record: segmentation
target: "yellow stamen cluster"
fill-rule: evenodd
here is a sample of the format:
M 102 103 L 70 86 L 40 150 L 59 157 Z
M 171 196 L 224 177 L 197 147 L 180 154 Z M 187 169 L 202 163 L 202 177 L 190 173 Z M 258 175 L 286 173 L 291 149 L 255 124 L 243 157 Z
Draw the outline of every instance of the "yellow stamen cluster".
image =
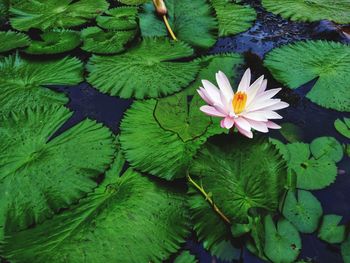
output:
M 242 91 L 235 93 L 233 100 L 232 99 L 232 104 L 235 114 L 238 114 L 242 112 L 245 108 L 247 100 L 247 94 L 244 92 L 240 92 Z

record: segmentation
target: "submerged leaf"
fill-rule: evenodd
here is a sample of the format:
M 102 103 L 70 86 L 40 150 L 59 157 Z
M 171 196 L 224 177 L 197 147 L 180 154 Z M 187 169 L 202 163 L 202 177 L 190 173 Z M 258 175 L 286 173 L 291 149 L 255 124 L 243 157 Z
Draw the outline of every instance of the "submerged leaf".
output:
M 292 123 L 284 123 L 280 126 L 283 127 L 279 130 L 281 134 L 287 141 L 292 143 L 295 142 L 302 141 L 303 135 L 302 129 L 296 125 Z
M 14 49 L 27 46 L 30 44 L 30 40 L 28 36 L 22 33 L 16 32 L 9 30 L 11 31 L 0 31 L 0 52 L 6 52 L 11 50 Z
M 167 0 L 166 4 L 168 11 L 168 17 L 169 23 L 176 36 L 178 39 L 186 42 L 195 47 L 208 48 L 215 44 L 216 40 L 217 22 L 213 14 L 214 12 L 206 0 L 183 0 L 179 1 L 175 0 Z M 143 10 L 139 15 L 141 32 L 143 37 L 166 36 L 169 35 L 161 17 L 156 14 L 153 3 L 148 3 L 143 6 Z
M 32 41 L 29 47 L 25 49 L 25 52 L 31 54 L 53 54 L 62 53 L 73 49 L 80 45 L 81 41 L 79 33 L 75 31 L 65 30 L 53 30 L 51 31 L 47 31 L 40 35 L 43 40 L 37 41 L 32 40 Z
M 331 215 L 325 215 L 322 222 L 321 227 L 320 226 L 318 237 L 323 240 L 327 242 L 332 244 L 336 243 L 340 243 L 344 241 L 345 237 L 346 231 L 345 225 L 337 225 L 341 222 L 342 216 L 329 214 Z
M 310 145 L 310 149 L 313 156 L 317 159 L 329 159 L 338 162 L 343 158 L 343 149 L 341 145 L 335 138 L 331 137 L 320 137 L 313 140 Z
M 199 70 L 198 63 L 194 61 L 186 62 L 173 61 L 179 59 L 183 59 L 193 54 L 193 50 L 187 45 L 182 42 L 175 42 L 160 38 L 146 38 L 137 46 L 121 54 L 107 57 L 103 56 L 92 56 L 88 64 L 87 68 L 90 73 L 88 79 L 91 84 L 102 92 L 117 96 L 124 98 L 134 97 L 138 99 L 168 95 L 180 90 L 188 85 L 195 77 Z
M 189 253 L 191 252 L 187 251 L 183 251 L 180 255 L 176 257 L 173 263 L 196 263 L 198 262 L 195 256 Z
M 46 30 L 52 28 L 67 28 L 83 24 L 89 20 L 94 18 L 107 9 L 109 5 L 105 0 L 80 0 L 76 1 L 70 0 L 45 0 L 27 1 L 15 0 L 11 2 L 10 12 L 11 16 L 10 21 L 13 28 L 23 31 L 27 31 L 31 28 L 37 28 L 42 30 Z
M 326 41 L 307 41 L 305 42 L 299 42 L 276 48 L 267 55 L 264 63 L 269 69 L 275 78 L 292 89 L 295 89 L 312 80 L 317 79 L 315 84 L 307 96 L 310 100 L 324 107 L 342 111 L 350 111 L 350 93 L 348 89 L 348 84 L 350 81 L 350 50 L 350 46 L 339 43 Z
M 102 28 L 109 30 L 135 30 L 137 27 L 137 23 L 136 19 L 137 13 L 137 8 L 135 7 L 120 7 L 116 8 L 113 8 L 106 11 L 104 15 L 101 15 L 96 18 L 97 25 Z
M 346 137 L 350 139 L 350 118 L 344 118 L 342 122 L 340 119 L 338 119 L 334 122 L 334 126 L 339 133 Z
M 8 112 L 14 109 L 18 110 L 23 109 L 29 106 L 40 105 L 47 105 L 57 104 L 62 105 L 68 102 L 68 98 L 64 94 L 56 92 L 41 86 L 52 85 L 73 85 L 77 84 L 83 80 L 82 72 L 83 68 L 82 64 L 78 59 L 67 57 L 59 60 L 49 61 L 35 61 L 25 60 L 17 55 L 13 55 L 0 60 L 0 91 L 0 112 Z
M 99 263 L 112 262 L 141 262 L 162 262 L 178 250 L 188 234 L 189 227 L 186 202 L 184 195 L 180 192 L 153 182 L 149 179 L 129 169 L 121 175 L 122 167 L 124 163 L 120 161 L 119 155 L 103 182 L 90 194 L 68 210 L 64 211 L 41 224 L 29 229 L 16 233 L 10 233 L 3 244 L 2 249 L 7 259 L 19 262 L 57 263 L 67 259 L 70 263 L 91 262 Z M 98 154 L 89 156 L 98 158 Z
M 83 121 L 64 132 L 54 137 L 55 133 L 72 114 L 67 108 L 54 106 L 53 107 L 26 109 L 22 111 L 15 111 L 0 119 L 0 145 L 0 192 L 4 194 L 0 200 L 0 211 L 8 218 L 4 226 L 10 231 L 24 228 L 36 222 L 40 222 L 49 217 L 60 208 L 66 207 L 93 189 L 97 185 L 94 179 L 106 169 L 112 160 L 115 149 L 111 132 L 106 128 L 95 122 L 87 119 Z

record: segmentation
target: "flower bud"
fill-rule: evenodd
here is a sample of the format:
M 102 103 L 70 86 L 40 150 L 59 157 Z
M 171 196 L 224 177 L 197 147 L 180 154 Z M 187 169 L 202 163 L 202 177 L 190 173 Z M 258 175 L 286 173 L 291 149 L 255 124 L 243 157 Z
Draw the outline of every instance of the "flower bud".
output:
M 153 3 L 156 9 L 156 11 L 158 15 L 163 16 L 167 14 L 167 9 L 165 4 L 163 0 L 153 0 Z

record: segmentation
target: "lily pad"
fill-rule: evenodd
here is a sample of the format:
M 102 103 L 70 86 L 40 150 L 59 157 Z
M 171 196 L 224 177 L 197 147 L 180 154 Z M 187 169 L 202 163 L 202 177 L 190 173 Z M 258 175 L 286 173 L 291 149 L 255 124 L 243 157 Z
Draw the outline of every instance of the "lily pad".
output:
M 310 145 L 310 149 L 313 156 L 317 159 L 330 159 L 336 162 L 339 162 L 343 157 L 343 149 L 341 145 L 335 138 L 331 137 L 320 137 L 313 140 Z
M 119 8 L 114 8 L 107 10 L 104 14 L 97 17 L 96 20 L 98 26 L 105 29 L 110 30 L 135 30 L 137 27 L 137 23 L 136 19 L 137 15 L 137 8 L 135 7 L 117 7 Z
M 98 27 L 89 27 L 82 30 L 81 35 L 84 42 L 83 46 L 81 48 L 86 51 L 95 53 L 106 54 L 111 54 L 120 52 L 125 50 L 125 46 L 129 41 L 133 39 L 135 35 L 135 31 L 130 30 L 128 31 L 108 31 L 106 32 Z
M 346 241 L 342 243 L 341 248 L 341 252 L 344 262 L 345 263 L 350 263 L 350 235 L 348 235 L 348 237 Z
M 8 235 L 2 247 L 4 254 L 8 260 L 19 262 L 57 263 L 68 258 L 71 263 L 90 262 L 100 263 L 109 262 L 137 262 L 162 262 L 179 249 L 189 232 L 189 224 L 185 196 L 180 192 L 156 183 L 130 169 L 121 175 L 121 172 L 124 162 L 120 162 L 120 154 L 111 169 L 106 175 L 104 181 L 91 193 L 69 209 L 30 229 Z M 91 155 L 81 155 L 88 156 L 99 157 L 98 153 Z
M 179 1 L 175 0 L 167 0 L 166 4 L 168 11 L 168 17 L 169 23 L 177 38 L 195 47 L 204 48 L 209 48 L 215 44 L 217 37 L 217 21 L 214 14 L 214 11 L 206 0 L 183 0 Z M 159 17 L 155 11 L 154 3 L 148 3 L 143 5 L 142 10 L 139 15 L 141 33 L 143 37 L 166 36 L 169 35 L 161 17 Z
M 297 190 L 297 199 L 294 192 L 289 191 L 286 197 L 284 204 L 282 213 L 300 232 L 305 233 L 310 233 L 314 232 L 317 228 L 323 213 L 322 207 L 319 201 L 310 192 L 302 190 Z
M 9 30 L 11 31 L 0 31 L 0 52 L 5 52 L 18 48 L 24 47 L 29 45 L 30 44 L 30 40 L 28 36 L 22 33 L 16 32 Z
M 62 105 L 68 102 L 68 98 L 63 93 L 59 93 L 43 87 L 47 85 L 74 85 L 83 81 L 83 64 L 76 58 L 67 57 L 59 60 L 47 61 L 32 61 L 23 59 L 17 55 L 14 55 L 0 59 L 0 73 L 1 77 L 0 82 L 0 112 L 8 112 L 14 109 L 23 109 L 29 106 L 40 105 L 48 106 L 53 104 L 58 105 Z
M 337 23 L 344 24 L 350 22 L 350 5 L 349 1 L 345 0 L 334 1 L 316 0 L 307 1 L 305 0 L 262 0 L 263 6 L 270 12 L 281 15 L 283 18 L 290 19 L 294 21 L 312 22 L 326 19 L 331 20 Z
M 80 0 L 76 1 L 70 0 L 63 0 L 59 1 L 55 0 L 46 0 L 26 1 L 16 0 L 11 2 L 10 12 L 11 16 L 10 20 L 12 27 L 18 30 L 25 31 L 29 30 L 31 28 L 37 28 L 44 31 L 53 28 L 67 28 L 81 25 L 97 16 L 107 10 L 109 5 L 107 1 L 103 0 Z
M 340 222 L 342 218 L 343 217 L 338 215 L 334 215 L 330 214 L 332 215 L 325 215 L 322 222 L 321 226 L 319 230 L 318 237 L 323 240 L 327 242 L 332 244 L 339 243 L 343 242 L 346 236 L 346 229 L 345 225 L 339 225 Z
M 147 2 L 151 2 L 151 0 L 118 0 L 119 2 L 124 4 L 127 5 L 138 5 L 143 4 Z
M 180 255 L 176 257 L 173 263 L 196 263 L 198 262 L 195 256 L 189 253 L 191 252 L 187 251 L 183 251 Z
M 61 208 L 68 206 L 96 187 L 95 179 L 108 167 L 112 160 L 115 149 L 111 132 L 100 124 L 87 119 L 55 137 L 55 132 L 71 117 L 72 113 L 67 108 L 54 106 L 56 107 L 42 107 L 12 112 L 5 117 L 1 117 L 0 140 L 0 190 L 3 194 L 0 203 L 0 211 L 5 214 L 7 220 L 4 226 L 10 231 L 24 228 L 34 223 L 42 222 L 46 218 L 50 217 Z
M 61 53 L 72 50 L 80 45 L 81 41 L 79 32 L 68 30 L 52 30 L 44 33 L 40 35 L 43 40 L 37 41 L 32 40 L 32 41 L 29 47 L 25 49 L 25 52 L 31 54 L 54 54 Z
M 87 66 L 89 72 L 88 81 L 95 87 L 104 93 L 108 93 L 114 96 L 119 96 L 123 98 L 129 98 L 133 97 L 139 99 L 169 95 L 178 91 L 185 87 L 192 81 L 193 81 L 199 70 L 198 63 L 194 61 L 186 62 L 173 61 L 187 58 L 193 54 L 193 50 L 189 46 L 182 42 L 175 42 L 159 38 L 146 38 L 138 45 L 121 54 L 107 57 L 93 55 Z
M 344 118 L 343 121 L 339 119 L 338 119 L 334 122 L 334 126 L 339 133 L 347 138 L 349 138 L 350 140 L 350 118 Z
M 275 78 L 293 90 L 312 80 L 317 79 L 317 80 L 310 92 L 306 95 L 310 100 L 319 105 L 328 108 L 334 109 L 340 111 L 350 111 L 350 93 L 348 89 L 348 84 L 350 81 L 350 67 L 348 67 L 350 60 L 350 46 L 339 43 L 327 41 L 308 41 L 304 42 L 299 42 L 276 48 L 267 55 L 264 62 Z
M 297 230 L 288 220 L 284 219 L 279 220 L 276 227 L 270 215 L 265 217 L 265 251 L 266 255 L 272 262 L 277 263 L 285 263 L 294 262 L 297 258 L 300 252 L 301 248 L 301 239 L 299 234 Z
M 287 141 L 292 143 L 295 142 L 302 141 L 303 135 L 301 128 L 296 125 L 292 123 L 284 123 L 280 126 L 283 127 L 279 130 L 281 134 Z
M 127 159 L 132 166 L 144 172 L 170 180 L 179 177 L 184 177 L 187 167 L 200 146 L 212 135 L 224 132 L 217 122 L 214 126 L 211 118 L 203 114 L 199 109 L 203 102 L 195 91 L 198 82 L 203 78 L 213 79 L 215 75 L 212 71 L 217 70 L 217 65 L 221 64 L 221 69 L 231 77 L 233 77 L 233 70 L 242 60 L 241 56 L 235 54 L 227 55 L 209 56 L 195 62 L 202 67 L 196 82 L 185 90 L 172 96 L 162 99 L 139 102 L 135 102 L 127 112 L 121 124 L 121 145 Z

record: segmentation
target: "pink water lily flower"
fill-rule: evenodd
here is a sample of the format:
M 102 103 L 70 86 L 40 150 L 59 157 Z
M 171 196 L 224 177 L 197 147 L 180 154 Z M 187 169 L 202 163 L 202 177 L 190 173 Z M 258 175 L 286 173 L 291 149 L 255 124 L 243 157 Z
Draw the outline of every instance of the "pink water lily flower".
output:
M 283 117 L 274 111 L 288 107 L 289 104 L 273 97 L 281 90 L 281 88 L 266 90 L 267 84 L 267 80 L 262 76 L 257 79 L 254 83 L 250 85 L 251 75 L 249 67 L 245 72 L 240 82 L 236 94 L 233 90 L 228 79 L 224 73 L 220 71 L 216 74 L 216 79 L 219 89 L 213 84 L 206 80 L 202 80 L 203 87 L 201 87 L 197 90 L 202 99 L 208 104 L 200 108 L 206 115 L 223 118 L 221 121 L 221 128 L 231 129 L 234 125 L 239 132 L 249 138 L 253 137 L 252 129 L 266 133 L 270 129 L 278 129 L 282 127 L 269 120 L 274 119 L 280 119 Z

